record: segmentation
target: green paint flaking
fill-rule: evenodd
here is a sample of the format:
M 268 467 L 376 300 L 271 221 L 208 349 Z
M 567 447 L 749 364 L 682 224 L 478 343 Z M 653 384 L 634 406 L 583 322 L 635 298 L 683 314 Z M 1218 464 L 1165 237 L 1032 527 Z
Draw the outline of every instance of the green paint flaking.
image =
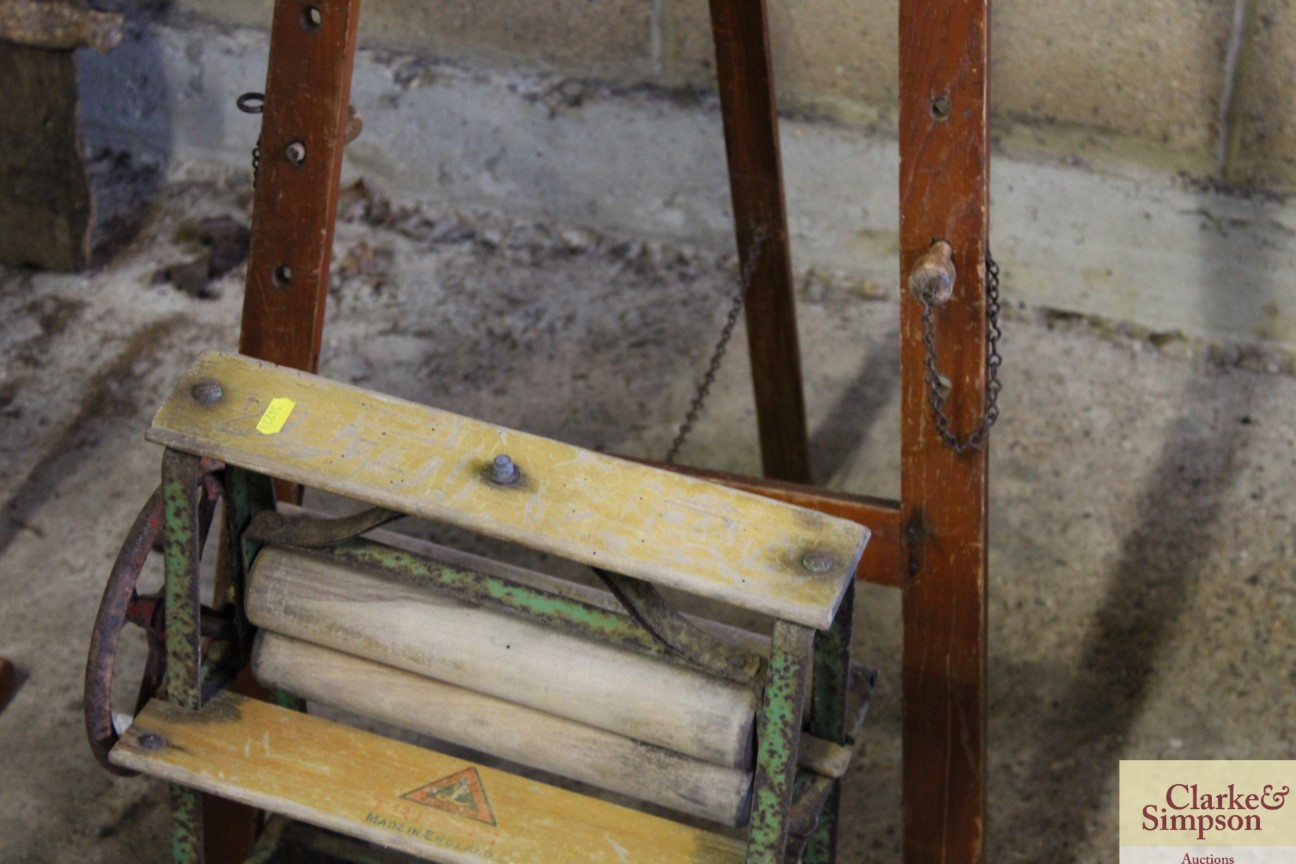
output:
M 801 733 L 801 723 L 812 653 L 814 633 L 812 629 L 781 621 L 774 626 L 773 645 L 762 711 L 758 724 L 758 741 L 754 796 L 748 839 L 746 864 L 781 864 L 788 836 L 791 803 L 796 771 L 796 756 Z
M 200 467 L 199 458 L 167 449 L 163 461 L 165 597 L 167 622 L 166 653 L 166 691 L 169 701 L 196 710 L 201 704 L 201 690 L 198 576 L 198 539 L 197 532 Z
M 170 784 L 169 789 L 169 798 L 172 815 L 172 864 L 200 864 L 203 860 L 203 848 L 202 801 L 200 792 L 177 784 Z

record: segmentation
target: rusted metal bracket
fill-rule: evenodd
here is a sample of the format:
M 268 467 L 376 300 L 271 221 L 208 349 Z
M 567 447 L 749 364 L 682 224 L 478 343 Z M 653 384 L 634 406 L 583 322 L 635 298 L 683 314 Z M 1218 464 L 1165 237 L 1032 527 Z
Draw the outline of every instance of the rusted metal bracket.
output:
M 297 514 L 292 515 L 271 510 L 259 512 L 252 521 L 244 537 L 261 543 L 277 544 L 301 548 L 323 548 L 343 543 L 405 516 L 402 512 L 380 507 L 372 507 L 349 516 L 326 518 Z
M 691 622 L 669 605 L 656 588 L 648 582 L 595 568 L 595 572 L 635 620 L 660 643 L 674 653 L 700 668 L 722 677 L 744 683 L 756 681 L 764 669 L 761 658 L 707 632 Z

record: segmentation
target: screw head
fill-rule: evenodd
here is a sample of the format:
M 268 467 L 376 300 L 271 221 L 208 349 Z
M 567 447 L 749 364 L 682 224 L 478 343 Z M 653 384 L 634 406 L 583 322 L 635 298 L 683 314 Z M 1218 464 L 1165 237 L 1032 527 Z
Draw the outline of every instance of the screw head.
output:
M 150 732 L 141 735 L 138 741 L 138 746 L 142 749 L 149 751 L 156 751 L 165 747 L 167 742 L 163 736 L 157 733 Z
M 816 549 L 805 553 L 802 557 L 800 562 L 802 569 L 814 574 L 825 574 L 833 570 L 836 565 L 836 559 L 830 554 Z
M 490 472 L 490 480 L 497 485 L 514 485 L 521 477 L 521 471 L 507 454 L 500 454 L 494 458 Z
M 307 153 L 304 143 L 295 140 L 285 147 L 285 157 L 292 165 L 300 165 L 304 163 Z
M 220 384 L 216 381 L 208 380 L 196 384 L 192 387 L 190 392 L 193 399 L 200 404 L 207 405 L 213 404 L 219 401 L 223 398 L 223 390 Z

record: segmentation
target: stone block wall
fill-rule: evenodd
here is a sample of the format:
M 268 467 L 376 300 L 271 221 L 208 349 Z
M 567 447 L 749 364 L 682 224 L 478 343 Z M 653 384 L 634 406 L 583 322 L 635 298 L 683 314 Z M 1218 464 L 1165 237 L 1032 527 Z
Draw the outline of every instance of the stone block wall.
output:
M 1128 163 L 1230 186 L 1284 191 L 1296 186 L 1296 113 L 1285 108 L 1296 102 L 1296 20 L 1291 0 L 995 0 L 993 7 L 993 107 L 996 138 L 1011 153 L 1063 160 Z M 365 0 L 361 45 L 412 51 L 454 61 L 538 67 L 579 78 L 684 90 L 705 90 L 714 84 L 707 0 Z M 896 116 L 897 0 L 768 0 L 781 110 L 795 115 L 827 119 L 882 132 L 893 130 Z M 176 6 L 218 23 L 265 27 L 269 19 L 271 0 L 176 0 Z

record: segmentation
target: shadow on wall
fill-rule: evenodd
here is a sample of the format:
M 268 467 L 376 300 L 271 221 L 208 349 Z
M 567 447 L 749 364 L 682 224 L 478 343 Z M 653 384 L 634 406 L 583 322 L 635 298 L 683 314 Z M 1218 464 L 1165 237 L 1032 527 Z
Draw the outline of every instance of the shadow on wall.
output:
M 899 331 L 891 328 L 882 339 L 876 341 L 861 363 L 856 376 L 811 434 L 810 447 L 814 484 L 827 487 L 846 467 L 899 389 Z
M 161 41 L 152 23 L 156 19 L 148 3 L 142 7 L 115 10 L 127 15 L 126 35 L 121 44 L 107 55 L 82 48 L 76 53 L 82 134 L 94 204 L 91 263 L 100 265 L 135 237 L 165 179 L 173 151 L 171 85 L 165 73 Z M 128 7 L 140 4 L 117 3 Z

